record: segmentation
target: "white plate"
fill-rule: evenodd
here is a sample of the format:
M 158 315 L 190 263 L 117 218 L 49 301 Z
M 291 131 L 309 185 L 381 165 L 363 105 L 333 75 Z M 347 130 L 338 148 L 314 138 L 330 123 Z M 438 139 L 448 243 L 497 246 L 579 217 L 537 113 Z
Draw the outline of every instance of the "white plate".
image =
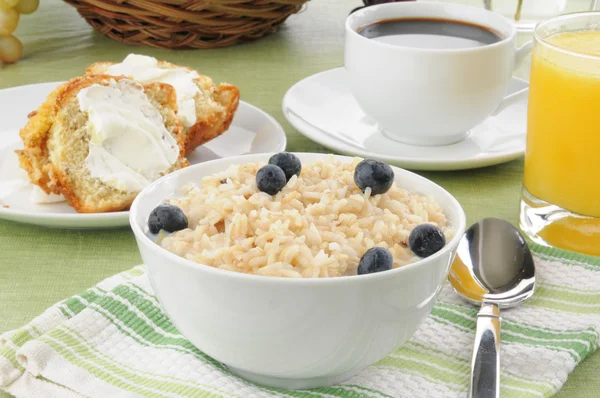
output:
M 17 157 L 13 150 L 23 147 L 18 134 L 20 128 L 26 123 L 28 113 L 34 110 L 60 82 L 55 82 L 10 88 L 0 91 L 0 136 L 0 219 L 4 219 L 50 227 L 73 228 L 86 229 L 128 226 L 128 212 L 80 214 L 64 202 L 49 204 L 34 204 L 29 199 L 32 187 L 24 178 L 24 171 L 19 168 Z M 285 132 L 275 119 L 263 111 L 241 100 L 239 107 L 229 130 L 219 137 L 200 147 L 187 157 L 191 165 L 214 159 L 250 154 L 284 151 L 286 144 Z
M 503 163 L 520 157 L 525 149 L 526 118 L 527 100 L 512 105 L 497 115 L 489 118 L 483 123 L 472 130 L 469 137 L 461 142 L 451 145 L 432 147 L 407 145 L 391 140 L 381 133 L 374 122 L 364 114 L 351 94 L 346 82 L 347 76 L 345 68 L 336 68 L 303 79 L 288 90 L 283 100 L 283 111 L 286 118 L 297 130 L 310 139 L 337 152 L 364 157 L 376 158 L 401 167 L 416 170 L 454 170 L 474 168 Z M 507 91 L 511 93 L 528 86 L 527 82 L 513 77 Z

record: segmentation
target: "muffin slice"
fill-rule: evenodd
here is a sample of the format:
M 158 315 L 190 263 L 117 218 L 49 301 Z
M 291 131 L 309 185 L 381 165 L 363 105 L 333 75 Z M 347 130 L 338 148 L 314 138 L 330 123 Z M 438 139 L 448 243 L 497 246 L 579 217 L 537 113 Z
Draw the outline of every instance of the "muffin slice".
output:
M 185 153 L 189 153 L 199 146 L 219 136 L 229 128 L 239 103 L 239 89 L 231 84 L 222 84 L 216 85 L 210 77 L 201 74 L 189 68 L 179 66 L 163 61 L 158 61 L 154 58 L 141 55 L 131 54 L 120 64 L 104 62 L 94 64 L 87 68 L 86 74 L 105 74 L 117 76 L 125 76 L 136 80 L 144 84 L 154 82 L 160 82 L 172 85 L 177 92 L 178 116 L 183 126 L 184 148 Z
M 161 176 L 188 165 L 183 155 L 183 137 L 180 123 L 176 115 L 177 107 L 175 90 L 169 85 L 161 83 L 143 85 L 128 78 L 103 75 L 95 75 L 76 78 L 60 86 L 52 92 L 38 110 L 32 113 L 27 124 L 20 132 L 25 149 L 17 151 L 22 169 L 26 170 L 32 183 L 38 185 L 47 193 L 62 194 L 77 211 L 85 213 L 127 210 L 137 194 L 146 186 Z

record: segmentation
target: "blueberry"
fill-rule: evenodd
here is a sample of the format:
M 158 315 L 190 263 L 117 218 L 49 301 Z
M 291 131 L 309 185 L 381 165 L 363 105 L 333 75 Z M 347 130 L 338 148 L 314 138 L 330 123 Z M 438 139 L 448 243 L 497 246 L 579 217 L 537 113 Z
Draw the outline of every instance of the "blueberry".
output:
M 293 175 L 299 176 L 301 171 L 302 166 L 300 161 L 298 157 L 291 153 L 287 152 L 281 152 L 274 155 L 270 158 L 268 163 L 274 165 L 278 166 L 284 171 L 287 182 L 291 179 Z
M 378 272 L 385 271 L 392 269 L 393 262 L 393 258 L 391 253 L 387 249 L 380 247 L 374 247 L 366 251 L 360 260 L 357 273 L 360 275 L 374 273 Z
M 161 204 L 151 211 L 148 221 L 148 226 L 151 233 L 155 234 L 162 230 L 169 232 L 179 231 L 188 227 L 188 220 L 181 208 L 170 204 Z
M 354 176 L 354 180 L 357 185 L 364 193 L 367 187 L 371 187 L 371 196 L 384 193 L 388 191 L 392 185 L 394 180 L 394 173 L 391 167 L 386 163 L 372 159 L 365 159 L 356 166 Z
M 270 195 L 274 195 L 281 191 L 281 189 L 285 186 L 287 182 L 285 174 L 283 170 L 279 167 L 275 165 L 268 164 L 259 169 L 256 176 L 256 182 L 259 190 L 266 193 Z
M 411 232 L 409 236 L 409 247 L 416 255 L 422 258 L 429 257 L 443 248 L 446 242 L 443 232 L 437 227 L 431 224 L 422 224 L 415 227 Z

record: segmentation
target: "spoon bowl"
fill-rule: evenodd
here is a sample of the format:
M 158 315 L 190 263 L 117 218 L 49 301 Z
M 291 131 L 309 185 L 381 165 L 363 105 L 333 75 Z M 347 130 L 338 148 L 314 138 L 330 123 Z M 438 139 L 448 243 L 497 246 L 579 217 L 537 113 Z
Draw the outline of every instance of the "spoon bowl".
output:
M 532 254 L 525 240 L 518 230 L 506 221 L 494 218 L 486 218 L 472 225 L 465 233 L 459 243 L 456 256 L 450 271 L 449 279 L 456 292 L 469 302 L 480 304 L 481 308 L 477 316 L 476 331 L 471 373 L 471 386 L 469 390 L 469 397 L 484 398 L 498 398 L 500 390 L 500 315 L 499 308 L 507 308 L 514 307 L 533 295 L 535 288 L 535 266 Z
M 481 220 L 470 227 L 465 233 L 459 244 L 456 257 L 449 274 L 449 279 L 455 290 L 465 299 L 471 303 L 479 305 L 483 302 L 495 304 L 502 308 L 514 307 L 533 295 L 535 284 L 535 267 L 533 257 L 525 240 L 518 230 L 509 223 L 503 220 L 494 218 L 487 218 Z

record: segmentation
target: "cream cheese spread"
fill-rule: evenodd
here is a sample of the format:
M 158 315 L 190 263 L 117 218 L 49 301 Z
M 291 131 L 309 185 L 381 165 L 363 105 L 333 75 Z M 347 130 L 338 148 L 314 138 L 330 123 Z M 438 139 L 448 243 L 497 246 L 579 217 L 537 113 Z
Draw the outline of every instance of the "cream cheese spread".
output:
M 85 162 L 92 176 L 119 190 L 130 192 L 139 192 L 169 169 L 178 159 L 180 149 L 175 139 L 166 128 L 161 114 L 151 103 L 140 84 L 128 79 L 122 79 L 107 86 L 95 84 L 81 90 L 77 96 L 81 110 L 88 113 L 88 131 L 90 136 L 89 149 Z
M 197 72 L 184 68 L 159 68 L 157 59 L 152 57 L 134 54 L 129 54 L 122 63 L 115 64 L 108 68 L 107 74 L 115 76 L 123 75 L 134 79 L 142 83 L 160 82 L 169 84 L 175 88 L 178 107 L 178 115 L 181 122 L 185 127 L 190 127 L 196 123 L 195 97 L 200 91 L 194 80 L 200 77 Z

